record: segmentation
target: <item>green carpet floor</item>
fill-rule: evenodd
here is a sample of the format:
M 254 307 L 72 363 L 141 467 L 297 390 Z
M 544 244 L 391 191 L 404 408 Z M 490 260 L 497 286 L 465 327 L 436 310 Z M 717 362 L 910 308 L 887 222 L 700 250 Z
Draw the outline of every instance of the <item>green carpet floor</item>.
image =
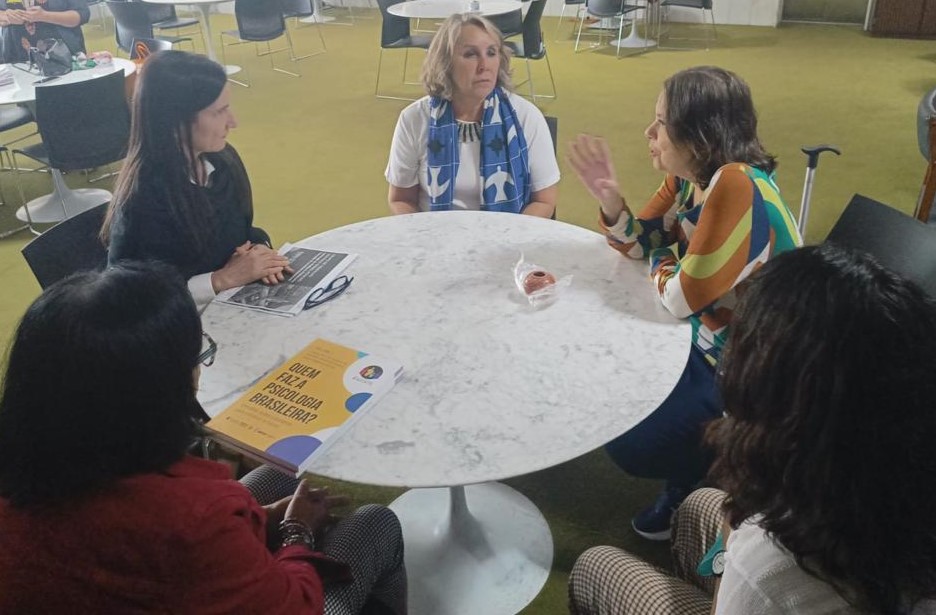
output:
M 664 78 L 677 70 L 697 64 L 716 64 L 739 72 L 751 85 L 760 115 L 762 141 L 781 161 L 777 178 L 790 207 L 798 211 L 806 158 L 798 151 L 802 145 L 826 142 L 841 146 L 844 155 L 822 159 L 816 178 L 808 240 L 821 241 L 853 193 L 860 192 L 909 213 L 914 207 L 925 166 L 916 146 L 915 111 L 922 94 L 936 83 L 936 52 L 931 41 L 873 39 L 856 28 L 799 25 L 779 28 L 718 27 L 718 44 L 707 51 L 658 51 L 616 60 L 612 48 L 572 53 L 572 21 L 564 22 L 556 37 L 557 18 L 544 18 L 546 39 L 560 96 L 554 101 L 539 101 L 545 113 L 559 117 L 561 184 L 558 218 L 595 230 L 597 207 L 580 186 L 563 159 L 566 141 L 581 131 L 609 137 L 625 196 L 636 203 L 654 191 L 661 178 L 651 170 L 643 130 L 652 118 L 654 103 Z M 396 116 L 406 103 L 374 99 L 380 20 L 375 11 L 361 11 L 354 26 L 324 25 L 328 53 L 299 62 L 302 78 L 296 79 L 269 70 L 268 58 L 254 56 L 251 46 L 229 52 L 228 61 L 246 64 L 254 85 L 249 89 L 233 86 L 233 105 L 241 125 L 229 137 L 245 160 L 253 185 L 257 224 L 266 228 L 278 243 L 296 240 L 329 228 L 387 214 L 384 170 Z M 618 544 L 666 566 L 667 548 L 635 540 L 627 525 L 632 514 L 653 496 L 657 484 L 628 478 L 614 469 L 600 451 L 553 469 L 507 481 L 532 499 L 543 511 L 552 526 L 556 547 L 552 574 L 543 592 L 523 613 L 548 614 L 565 612 L 565 583 L 574 558 L 590 544 Z M 40 290 L 18 252 L 31 236 L 23 232 L 0 241 L 0 346 L 6 346 L 18 318 Z M 382 89 L 416 97 L 419 89 L 399 84 L 404 52 L 385 52 Z M 13 227 L 12 210 L 21 203 L 10 172 L 1 174 L 0 183 L 6 203 L 0 207 L 0 232 Z M 359 501 L 389 501 L 398 491 L 342 484 Z M 112 32 L 86 25 L 89 50 L 114 49 Z M 319 43 L 313 27 L 303 26 L 294 35 L 299 49 L 312 50 Z M 48 191 L 47 177 L 35 173 L 24 185 L 28 198 Z M 538 87 L 547 87 L 544 61 L 532 65 Z M 233 24 L 231 15 L 215 15 L 212 20 L 216 32 Z M 421 54 L 411 54 L 410 77 L 415 78 Z M 69 182 L 79 187 L 84 178 L 69 174 Z M 525 72 L 521 61 L 516 63 L 518 76 Z

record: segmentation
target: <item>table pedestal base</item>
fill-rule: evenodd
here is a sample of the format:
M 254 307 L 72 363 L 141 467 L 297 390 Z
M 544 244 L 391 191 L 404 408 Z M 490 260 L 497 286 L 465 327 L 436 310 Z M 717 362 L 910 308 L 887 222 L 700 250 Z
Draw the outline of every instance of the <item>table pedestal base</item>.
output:
M 30 221 L 34 223 L 46 224 L 59 222 L 103 203 L 107 203 L 112 199 L 112 195 L 109 191 L 101 189 L 70 189 L 65 183 L 60 171 L 53 169 L 52 173 L 54 189 L 52 193 L 32 200 L 16 211 L 16 218 L 24 222 Z M 28 216 L 26 211 L 29 207 Z
M 625 38 L 612 41 L 611 45 L 621 48 L 636 48 L 653 47 L 657 45 L 656 41 L 649 39 L 645 39 L 639 36 L 637 32 L 637 21 L 635 18 L 631 24 L 631 28 L 629 33 Z
M 553 551 L 552 537 L 544 517 L 532 502 L 514 489 L 497 482 L 461 487 L 410 490 L 389 505 L 401 520 L 405 547 L 405 560 L 409 585 L 409 612 L 413 615 L 450 615 L 507 614 L 519 612 L 539 593 L 546 581 L 551 567 Z

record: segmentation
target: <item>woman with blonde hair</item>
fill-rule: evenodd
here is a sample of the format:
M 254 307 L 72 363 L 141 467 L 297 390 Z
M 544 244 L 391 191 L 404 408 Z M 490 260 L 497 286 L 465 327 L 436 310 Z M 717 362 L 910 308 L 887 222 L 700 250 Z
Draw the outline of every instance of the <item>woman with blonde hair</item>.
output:
M 522 213 L 544 217 L 554 216 L 560 175 L 548 126 L 541 112 L 531 103 L 511 92 L 509 55 L 500 32 L 489 20 L 476 15 L 452 15 L 443 24 L 433 39 L 423 66 L 422 79 L 428 95 L 405 108 L 397 121 L 385 176 L 390 185 L 388 200 L 393 214 L 460 209 Z

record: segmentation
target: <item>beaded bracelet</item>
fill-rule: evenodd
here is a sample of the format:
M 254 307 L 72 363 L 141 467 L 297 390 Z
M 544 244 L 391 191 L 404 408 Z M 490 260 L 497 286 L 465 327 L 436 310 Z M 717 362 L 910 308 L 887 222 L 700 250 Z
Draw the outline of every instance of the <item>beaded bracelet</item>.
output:
M 315 544 L 314 535 L 310 527 L 305 523 L 296 519 L 284 519 L 279 526 L 281 537 L 281 546 L 302 545 L 307 547 L 311 550 L 315 550 Z

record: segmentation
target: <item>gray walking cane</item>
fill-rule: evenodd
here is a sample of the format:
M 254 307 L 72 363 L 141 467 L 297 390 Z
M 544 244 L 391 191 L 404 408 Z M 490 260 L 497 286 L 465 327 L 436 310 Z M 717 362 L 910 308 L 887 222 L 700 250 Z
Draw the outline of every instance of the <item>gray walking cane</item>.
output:
M 801 238 L 805 238 L 805 231 L 807 222 L 813 182 L 816 168 L 821 154 L 826 151 L 830 151 L 839 156 L 842 152 L 835 146 L 825 144 L 821 144 L 816 146 L 809 146 L 801 148 L 802 152 L 807 155 L 808 160 L 798 223 L 798 228 Z

